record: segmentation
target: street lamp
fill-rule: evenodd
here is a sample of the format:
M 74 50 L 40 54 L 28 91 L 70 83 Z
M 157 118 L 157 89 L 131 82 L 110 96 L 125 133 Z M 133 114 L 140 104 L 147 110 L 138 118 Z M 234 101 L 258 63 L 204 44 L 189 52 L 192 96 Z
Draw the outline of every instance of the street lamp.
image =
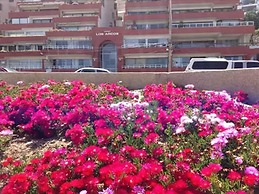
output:
M 169 9 L 169 32 L 168 47 L 168 72 L 171 72 L 172 68 L 172 53 L 173 49 L 172 40 L 172 0 L 169 0 L 169 7 L 168 5 Z

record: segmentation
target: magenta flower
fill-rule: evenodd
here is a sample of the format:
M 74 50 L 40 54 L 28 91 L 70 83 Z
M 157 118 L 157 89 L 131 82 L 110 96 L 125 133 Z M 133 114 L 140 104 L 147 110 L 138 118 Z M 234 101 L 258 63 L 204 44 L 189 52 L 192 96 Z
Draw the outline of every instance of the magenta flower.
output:
M 134 194 L 145 194 L 145 189 L 141 186 L 134 186 L 133 191 Z
M 243 161 L 242 157 L 236 157 L 235 160 L 237 163 L 238 165 L 239 163 L 239 165 L 243 163 Z
M 247 175 L 254 175 L 258 177 L 259 177 L 259 172 L 256 168 L 252 166 L 248 166 L 247 168 L 246 166 L 244 173 Z

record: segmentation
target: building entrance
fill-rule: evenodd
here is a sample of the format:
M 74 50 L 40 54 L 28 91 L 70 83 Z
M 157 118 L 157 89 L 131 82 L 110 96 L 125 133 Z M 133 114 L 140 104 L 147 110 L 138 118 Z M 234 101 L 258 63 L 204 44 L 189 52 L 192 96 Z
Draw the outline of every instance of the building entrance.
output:
M 116 44 L 111 43 L 107 43 L 102 46 L 101 55 L 101 62 L 102 68 L 104 68 L 110 70 L 112 72 L 117 72 L 117 49 L 115 45 Z

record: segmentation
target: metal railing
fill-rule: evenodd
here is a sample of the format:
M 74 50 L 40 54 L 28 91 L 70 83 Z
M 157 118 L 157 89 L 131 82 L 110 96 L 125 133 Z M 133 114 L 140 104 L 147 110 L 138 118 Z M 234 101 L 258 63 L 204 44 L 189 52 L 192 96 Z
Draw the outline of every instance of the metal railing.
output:
M 167 43 L 138 43 L 134 44 L 126 44 L 122 45 L 122 48 L 145 48 L 160 47 L 167 47 Z
M 68 49 L 90 49 L 94 48 L 92 46 L 82 45 L 73 45 L 75 46 L 63 45 L 62 46 L 60 45 L 61 46 L 55 45 L 46 45 L 42 47 L 44 48 L 43 49 L 51 50 L 52 49 L 61 49 L 59 50 Z
M 167 64 L 127 64 L 122 68 L 127 69 L 142 68 L 167 68 Z
M 172 24 L 172 28 L 201 28 L 218 27 L 227 27 L 244 26 L 254 26 L 254 22 L 252 21 L 244 21 L 242 22 L 227 22 L 209 23 L 182 23 Z M 127 25 L 125 28 L 129 30 L 142 30 L 157 29 L 161 29 L 168 28 L 168 26 L 163 26 L 159 27 L 159 26 L 154 27 L 150 25 L 152 24 L 143 24 L 141 25 Z
M 226 22 L 210 23 L 186 23 L 172 24 L 172 27 L 175 28 L 200 28 L 217 27 L 225 27 L 242 26 L 253 26 L 254 24 L 254 22 L 252 21 L 244 21 L 242 22 Z

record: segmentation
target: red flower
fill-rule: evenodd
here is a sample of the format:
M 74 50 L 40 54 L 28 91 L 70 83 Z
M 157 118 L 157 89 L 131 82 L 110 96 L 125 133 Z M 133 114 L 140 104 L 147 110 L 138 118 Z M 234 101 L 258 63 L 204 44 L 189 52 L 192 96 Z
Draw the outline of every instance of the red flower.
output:
M 80 188 L 82 188 L 84 185 L 84 181 L 81 179 L 75 179 L 70 182 L 71 187 Z
M 132 152 L 131 155 L 134 159 L 135 158 L 143 159 L 147 157 L 147 154 L 145 150 L 136 150 Z
M 95 134 L 97 137 L 101 136 L 106 139 L 109 137 L 111 137 L 113 134 L 113 130 L 109 128 L 96 128 L 95 133 Z
M 96 166 L 94 162 L 92 161 L 86 161 L 82 166 L 78 166 L 74 168 L 74 171 L 81 174 L 85 177 L 92 175 L 94 170 Z
M 176 190 L 180 190 L 188 188 L 188 184 L 183 180 L 181 179 L 179 180 L 178 180 L 170 186 L 171 189 L 171 187 Z
M 155 143 L 156 143 L 159 137 L 160 136 L 156 133 L 151 133 L 147 135 L 144 140 L 145 144 L 150 145 L 148 144 Z
M 46 193 L 51 190 L 51 189 L 48 178 L 49 177 L 43 176 L 39 177 L 38 176 L 37 182 L 36 180 L 38 187 L 38 192 L 41 193 Z
M 75 124 L 74 127 L 68 130 L 67 130 L 65 135 L 66 137 L 70 137 L 71 141 L 76 145 L 78 145 L 82 144 L 84 140 L 87 136 L 87 135 L 84 131 L 82 126 L 79 124 Z
M 201 170 L 201 174 L 207 177 L 210 177 L 211 176 L 213 172 L 211 168 L 207 167 L 205 167 Z
M 258 177 L 254 175 L 245 175 L 243 178 L 244 183 L 249 186 L 254 186 L 257 182 Z
M 230 181 L 237 181 L 241 179 L 241 176 L 238 172 L 232 171 L 230 172 L 229 172 L 228 176 L 227 176 Z
M 152 152 L 153 156 L 156 158 L 160 157 L 164 152 L 162 148 L 160 147 L 156 147 L 158 148 L 154 148 Z
M 12 164 L 13 160 L 13 158 L 9 157 L 7 158 L 3 161 L 1 163 L 2 166 L 5 167 Z
M 28 179 L 27 175 L 24 173 L 19 173 L 21 174 L 16 174 L 10 177 L 8 184 L 2 189 L 1 193 L 4 194 L 22 194 L 27 193 L 31 185 L 31 183 Z
M 208 169 L 209 167 L 211 169 L 213 173 L 218 173 L 222 168 L 220 164 L 215 163 L 211 163 L 208 165 Z
M 142 179 L 138 176 L 128 175 L 124 177 L 123 176 L 122 183 L 124 186 L 132 188 L 140 183 L 141 183 Z

